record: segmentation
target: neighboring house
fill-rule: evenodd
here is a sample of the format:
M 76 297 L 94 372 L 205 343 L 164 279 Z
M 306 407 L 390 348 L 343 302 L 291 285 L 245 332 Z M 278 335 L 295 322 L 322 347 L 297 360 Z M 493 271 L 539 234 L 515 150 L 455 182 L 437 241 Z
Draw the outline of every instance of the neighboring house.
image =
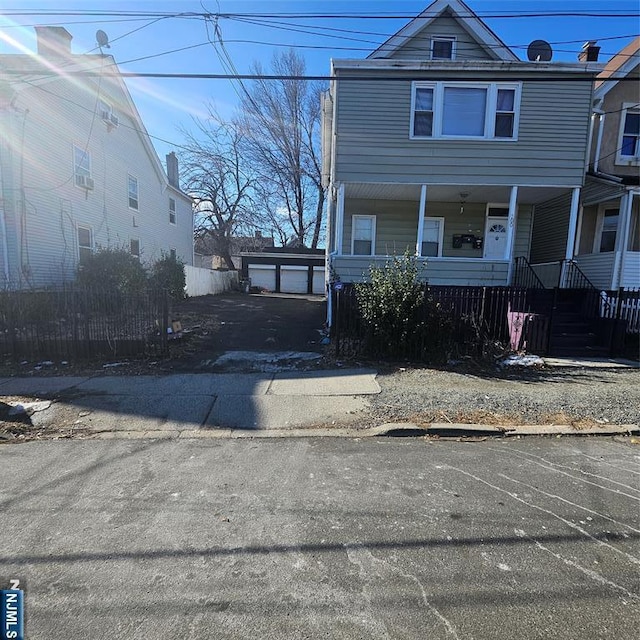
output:
M 271 236 L 263 236 L 260 231 L 256 231 L 254 236 L 238 237 L 231 238 L 230 245 L 230 252 L 233 263 L 236 270 L 240 270 L 242 266 L 242 262 L 240 254 L 247 252 L 259 252 L 274 246 L 274 238 Z M 209 236 L 206 236 L 195 239 L 195 249 L 197 265 L 204 268 L 215 269 L 229 269 L 223 257 L 216 252 L 216 244 L 215 239 Z
M 605 65 L 595 84 L 590 153 L 585 186 L 581 194 L 577 218 L 570 217 L 568 202 L 561 198 L 536 212 L 531 256 L 535 271 L 548 281 L 563 275 L 556 266 L 561 259 L 572 259 L 589 281 L 598 289 L 640 288 L 640 93 L 638 88 L 640 80 L 640 38 L 636 38 Z
M 71 54 L 71 35 L 63 27 L 37 27 L 38 55 L 7 54 L 0 57 L 0 287 L 21 287 L 50 285 L 72 280 L 82 259 L 98 247 L 123 247 L 147 263 L 171 253 L 189 265 L 193 264 L 193 217 L 191 199 L 179 189 L 177 157 L 172 153 L 167 156 L 168 175 L 162 166 L 112 56 Z
M 332 276 L 345 282 L 363 280 L 371 263 L 383 263 L 389 255 L 411 252 L 425 262 L 424 277 L 433 285 L 506 285 L 512 281 L 515 257 L 530 255 L 533 220 L 540 205 L 563 196 L 570 201 L 569 215 L 577 217 L 579 197 L 584 183 L 594 75 L 602 68 L 589 62 L 563 63 L 521 60 L 460 0 L 438 0 L 364 60 L 332 60 L 330 89 L 323 97 L 323 179 L 328 191 L 328 266 Z M 561 240 L 567 242 L 567 230 Z

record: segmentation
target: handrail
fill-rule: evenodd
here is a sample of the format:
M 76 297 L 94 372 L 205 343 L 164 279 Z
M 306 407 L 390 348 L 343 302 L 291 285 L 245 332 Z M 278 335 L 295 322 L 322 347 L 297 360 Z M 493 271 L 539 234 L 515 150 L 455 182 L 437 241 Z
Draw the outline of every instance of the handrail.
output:
M 582 281 L 581 284 L 585 284 L 588 286 L 578 286 L 574 288 L 585 288 L 597 292 L 603 304 L 610 310 L 612 309 L 610 304 L 606 295 L 595 286 L 584 273 L 573 259 L 564 261 L 567 263 L 568 270 L 565 284 L 569 283 L 573 284 L 573 271 L 577 272 Z
M 528 260 L 525 256 L 519 256 L 515 258 L 516 271 L 514 281 L 518 284 L 518 277 L 523 263 L 526 270 L 526 272 L 529 277 L 529 280 L 532 280 L 534 286 L 529 288 L 537 288 L 544 289 L 546 288 L 544 284 L 539 277 Z M 527 284 L 523 285 L 527 287 Z M 525 281 L 526 283 L 526 276 Z

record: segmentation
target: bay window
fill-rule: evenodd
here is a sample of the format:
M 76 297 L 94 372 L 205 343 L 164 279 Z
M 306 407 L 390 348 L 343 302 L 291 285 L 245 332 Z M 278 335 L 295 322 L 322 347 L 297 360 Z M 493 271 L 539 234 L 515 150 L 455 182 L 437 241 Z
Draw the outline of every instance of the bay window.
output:
M 413 86 L 411 122 L 411 138 L 475 138 L 516 140 L 520 88 L 519 84 L 481 83 L 476 84 L 447 82 L 415 82 Z

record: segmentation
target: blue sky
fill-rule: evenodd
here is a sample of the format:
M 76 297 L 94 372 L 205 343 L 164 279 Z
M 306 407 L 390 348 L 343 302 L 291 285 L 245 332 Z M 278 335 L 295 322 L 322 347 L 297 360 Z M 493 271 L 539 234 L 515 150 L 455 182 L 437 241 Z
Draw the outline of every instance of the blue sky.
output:
M 74 36 L 72 45 L 74 53 L 85 53 L 95 49 L 95 30 L 103 29 L 113 43 L 109 50 L 124 71 L 176 73 L 227 73 L 209 40 L 213 27 L 196 18 L 170 18 L 157 20 L 147 17 L 134 19 L 130 16 L 43 15 L 47 11 L 74 10 L 82 11 L 101 10 L 124 12 L 304 13 L 417 15 L 428 6 L 429 1 L 403 0 L 280 1 L 262 0 L 143 0 L 122 2 L 118 0 L 3 0 L 0 16 L 0 53 L 17 53 L 22 46 L 35 52 L 35 33 L 32 27 L 37 24 L 54 24 L 65 26 Z M 584 40 L 600 40 L 602 60 L 606 60 L 640 33 L 640 12 L 637 0 L 532 0 L 466 0 L 468 4 L 520 58 L 526 59 L 526 45 L 534 39 L 545 39 L 553 45 L 555 61 L 575 61 Z M 362 58 L 408 22 L 408 18 L 365 19 L 359 18 L 320 19 L 280 17 L 262 25 L 226 18 L 218 20 L 218 26 L 227 50 L 238 72 L 246 73 L 255 59 L 267 67 L 274 52 L 290 46 L 298 49 L 306 58 L 308 74 L 327 75 L 331 58 Z M 179 126 L 194 129 L 193 118 L 205 116 L 209 102 L 225 117 L 231 116 L 238 102 L 237 94 L 229 80 L 129 79 L 127 83 L 149 133 L 170 142 L 180 143 L 183 139 Z M 559 11 L 630 12 L 635 17 L 491 17 L 487 15 L 521 12 L 541 13 Z M 162 158 L 172 148 L 171 144 L 154 138 L 154 143 Z M 38 11 L 33 15 L 7 15 L 12 11 Z M 185 47 L 191 47 L 183 51 L 165 53 Z

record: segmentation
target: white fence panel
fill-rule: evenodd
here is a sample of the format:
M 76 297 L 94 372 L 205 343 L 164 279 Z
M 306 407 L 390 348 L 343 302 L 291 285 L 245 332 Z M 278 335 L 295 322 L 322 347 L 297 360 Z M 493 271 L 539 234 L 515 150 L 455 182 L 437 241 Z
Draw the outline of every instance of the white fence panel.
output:
M 185 265 L 186 287 L 187 296 L 194 297 L 213 294 L 220 294 L 231 289 L 238 288 L 239 284 L 238 271 L 217 271 Z

